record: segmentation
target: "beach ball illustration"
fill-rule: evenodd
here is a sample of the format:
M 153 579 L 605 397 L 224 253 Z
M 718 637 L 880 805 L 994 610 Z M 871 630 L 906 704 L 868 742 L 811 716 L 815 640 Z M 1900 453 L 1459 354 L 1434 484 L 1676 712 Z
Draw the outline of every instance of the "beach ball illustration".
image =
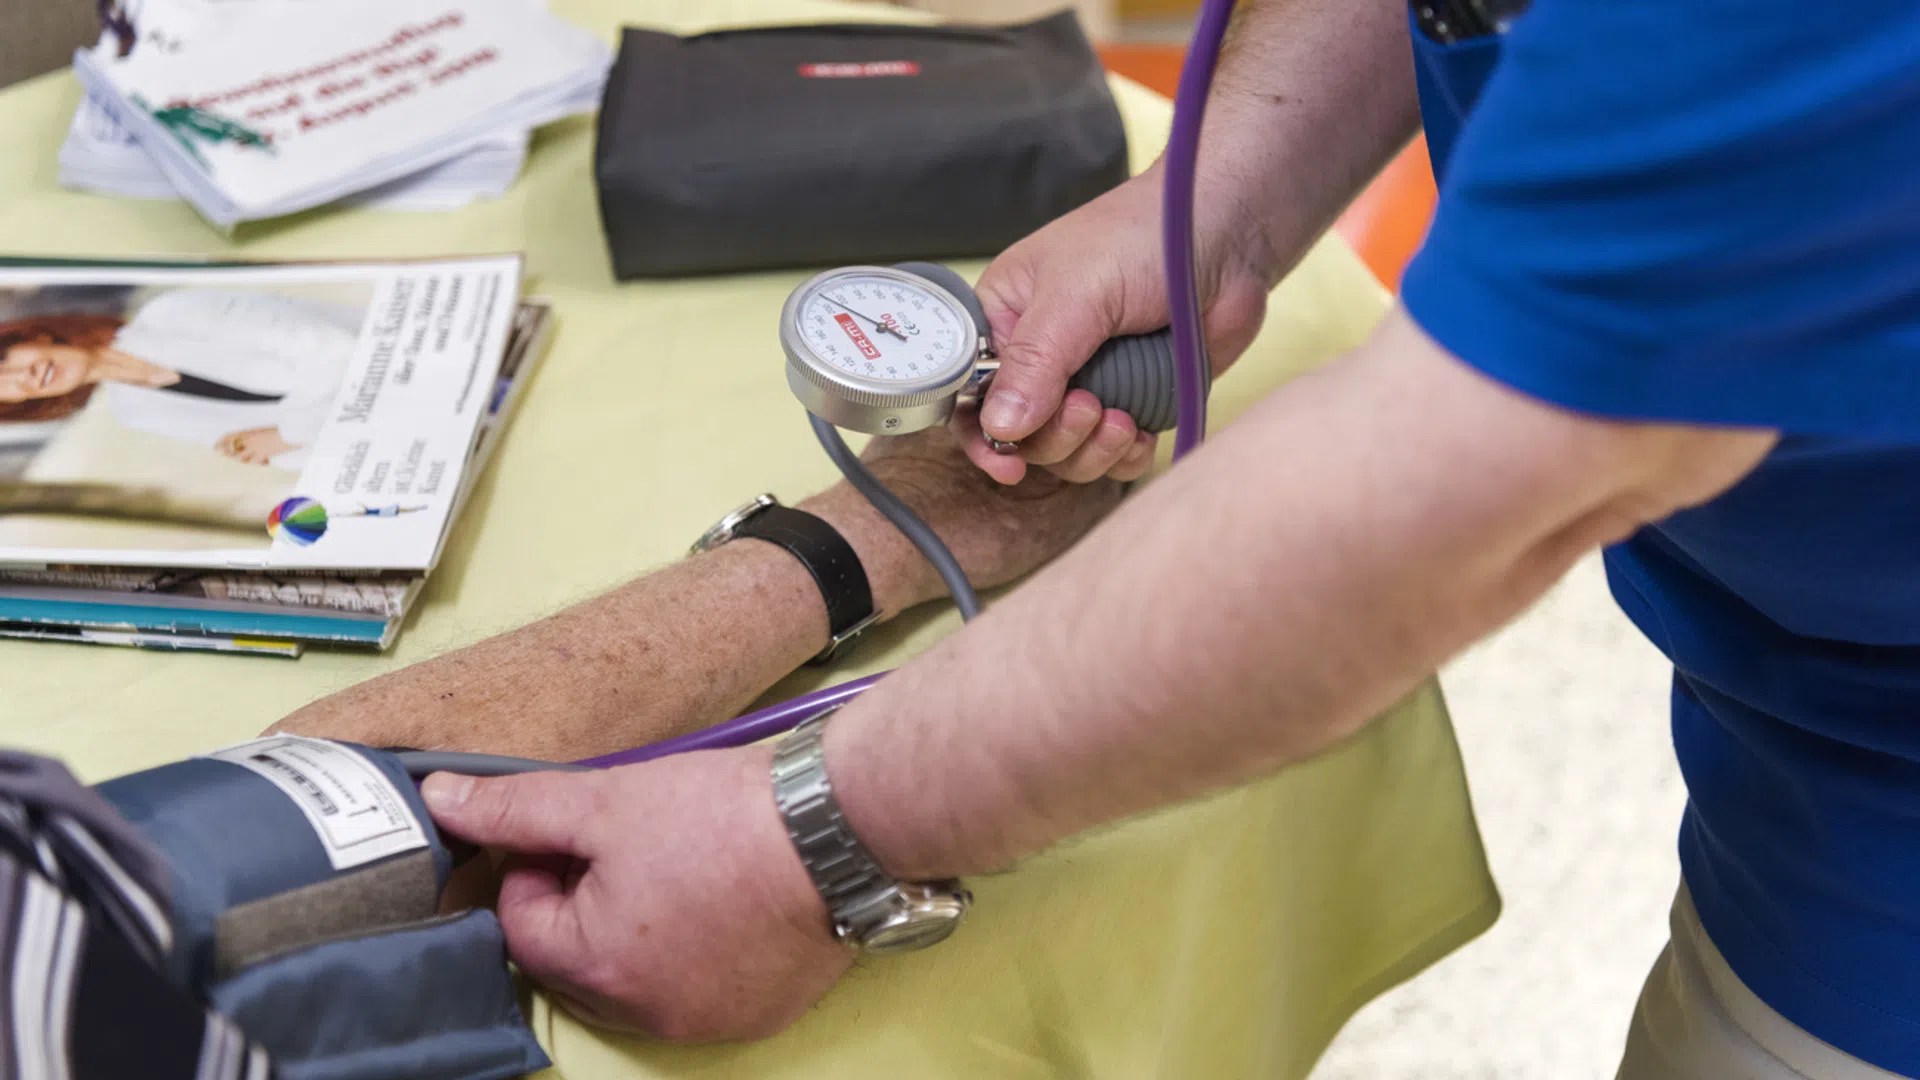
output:
M 267 531 L 276 540 L 286 540 L 301 546 L 311 545 L 325 534 L 328 524 L 328 514 L 324 505 L 313 499 L 295 496 L 280 503 L 268 514 Z

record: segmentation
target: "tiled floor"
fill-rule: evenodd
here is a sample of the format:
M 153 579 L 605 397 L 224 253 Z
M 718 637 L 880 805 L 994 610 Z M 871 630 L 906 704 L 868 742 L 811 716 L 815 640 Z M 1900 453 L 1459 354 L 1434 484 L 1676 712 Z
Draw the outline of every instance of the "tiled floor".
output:
M 1611 605 L 1597 559 L 1589 559 L 1529 614 L 1454 664 L 1443 674 L 1491 863 L 1505 900 L 1504 916 L 1484 937 L 1368 1007 L 1349 1024 L 1314 1074 L 1314 1080 L 1600 1080 L 1612 1077 L 1630 1009 L 1647 968 L 1665 940 L 1665 912 L 1678 876 L 1673 841 L 1684 796 L 1669 744 L 1665 710 L 1668 675 L 1664 662 Z

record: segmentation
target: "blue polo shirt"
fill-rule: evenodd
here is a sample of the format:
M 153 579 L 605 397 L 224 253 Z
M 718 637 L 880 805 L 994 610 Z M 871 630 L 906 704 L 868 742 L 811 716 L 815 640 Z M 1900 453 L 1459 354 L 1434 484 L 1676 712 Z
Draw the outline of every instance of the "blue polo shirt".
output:
M 1614 418 L 1766 427 L 1783 433 L 1777 451 L 1729 493 L 1637 533 L 1605 555 L 1619 603 L 1674 663 L 1672 733 L 1690 797 L 1679 839 L 1683 873 L 1706 929 L 1741 979 L 1777 1011 L 1829 1043 L 1891 1071 L 1920 1075 L 1920 3 L 1915 0 L 1538 0 L 1504 38 L 1441 48 L 1414 34 L 1424 113 L 1441 186 L 1434 226 L 1402 284 L 1409 313 L 1458 358 L 1506 384 L 1567 409 Z

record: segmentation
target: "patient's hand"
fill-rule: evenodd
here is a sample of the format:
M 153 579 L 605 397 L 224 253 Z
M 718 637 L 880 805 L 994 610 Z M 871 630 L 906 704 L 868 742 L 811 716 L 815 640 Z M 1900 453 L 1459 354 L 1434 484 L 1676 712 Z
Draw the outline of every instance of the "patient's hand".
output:
M 999 484 L 969 462 L 958 440 L 945 426 L 905 436 L 873 438 L 861 456 L 873 472 L 932 526 L 954 552 L 976 588 L 991 588 L 1019 579 L 1065 551 L 1117 505 L 1125 487 L 1112 479 L 1076 486 L 1037 469 L 1013 487 Z M 818 513 L 823 504 L 837 511 L 879 515 L 845 482 L 803 505 Z M 920 569 L 918 601 L 944 596 L 944 589 L 931 567 L 916 557 L 911 563 Z
M 266 426 L 232 432 L 219 439 L 215 445 L 216 452 L 246 464 L 267 466 L 274 457 L 296 448 L 294 444 L 287 441 L 276 426 Z

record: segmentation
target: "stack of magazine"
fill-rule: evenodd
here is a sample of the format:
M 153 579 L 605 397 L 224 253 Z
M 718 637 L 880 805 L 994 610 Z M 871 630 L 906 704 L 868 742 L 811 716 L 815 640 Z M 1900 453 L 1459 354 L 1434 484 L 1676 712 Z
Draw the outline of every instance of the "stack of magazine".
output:
M 392 209 L 444 209 L 507 191 L 522 169 L 532 128 L 595 108 L 612 56 L 597 38 L 549 13 L 538 0 L 123 0 L 102 6 L 107 25 L 98 45 L 75 54 L 75 71 L 85 91 L 60 153 L 61 181 L 70 187 L 132 197 L 182 197 L 222 228 L 341 201 Z
M 399 632 L 552 333 L 550 307 L 521 296 L 521 260 L 509 256 L 359 264 L 180 265 L 7 261 L 0 267 L 0 636 L 290 656 L 313 644 L 386 648 Z

